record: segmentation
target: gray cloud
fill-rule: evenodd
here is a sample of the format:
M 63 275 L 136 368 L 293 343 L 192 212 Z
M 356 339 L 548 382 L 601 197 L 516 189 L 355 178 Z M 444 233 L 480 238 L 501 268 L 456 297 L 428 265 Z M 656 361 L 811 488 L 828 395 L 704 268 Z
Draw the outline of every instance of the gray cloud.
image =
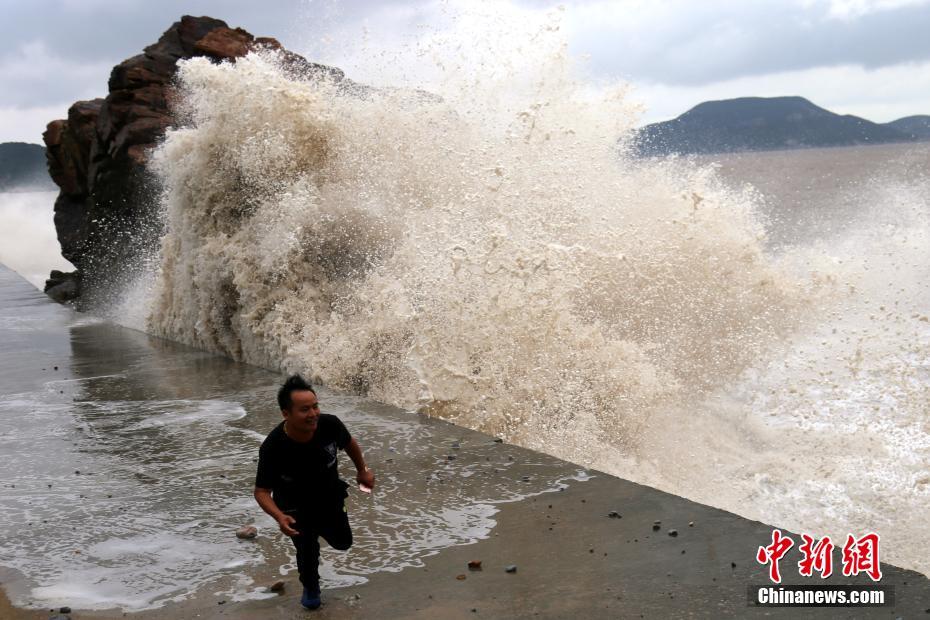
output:
M 0 55 L 0 107 L 10 106 L 43 105 L 81 98 L 105 95 L 107 78 L 112 67 L 124 59 L 141 52 L 143 47 L 156 41 L 161 34 L 184 14 L 209 15 L 223 19 L 233 27 L 240 26 L 258 35 L 285 37 L 292 32 L 296 17 L 309 3 L 300 1 L 276 2 L 274 11 L 243 0 L 159 1 L 125 0 L 115 3 L 90 0 L 85 2 L 10 2 L 0 26 L 0 41 L 4 42 Z
M 40 106 L 65 101 L 104 95 L 110 69 L 124 59 L 141 52 L 143 47 L 156 41 L 167 28 L 184 14 L 205 15 L 225 20 L 231 27 L 242 27 L 258 36 L 274 36 L 291 49 L 299 50 L 311 47 L 305 42 L 321 32 L 348 22 L 360 22 L 367 14 L 404 2 L 317 0 L 279 0 L 264 4 L 249 0 L 125 0 L 118 2 L 100 0 L 44 0 L 26 2 L 18 0 L 2 0 L 4 18 L 0 23 L 0 107 Z
M 49 48 L 73 60 L 91 61 L 120 59 L 139 52 L 143 46 L 155 41 L 170 25 L 185 14 L 208 15 L 226 20 L 232 27 L 241 26 L 252 31 L 281 31 L 307 3 L 296 0 L 276 1 L 271 8 L 245 0 L 161 0 L 154 2 L 143 0 L 122 0 L 118 2 L 103 2 L 99 0 L 79 1 L 10 2 L 14 7 L 5 10 L 5 18 L 0 26 L 0 40 L 4 41 L 4 55 L 11 50 L 41 38 Z
M 902 6 L 839 19 L 830 15 L 830 7 L 824 3 L 793 5 L 780 1 L 735 3 L 718 1 L 694 4 L 694 9 L 654 10 L 639 5 L 616 15 L 615 20 L 595 19 L 580 6 L 581 17 L 569 20 L 574 51 L 591 55 L 591 67 L 596 73 L 674 85 L 696 85 L 747 76 L 846 64 L 875 68 L 930 58 L 930 5 Z

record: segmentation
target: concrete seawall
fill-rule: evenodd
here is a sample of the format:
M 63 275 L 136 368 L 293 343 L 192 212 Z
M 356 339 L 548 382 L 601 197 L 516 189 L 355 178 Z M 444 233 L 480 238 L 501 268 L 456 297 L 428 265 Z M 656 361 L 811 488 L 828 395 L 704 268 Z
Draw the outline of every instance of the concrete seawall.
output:
M 773 527 L 598 472 L 579 476 L 579 466 L 512 446 L 438 420 L 422 418 L 430 433 L 429 459 L 405 463 L 402 456 L 373 451 L 370 459 L 381 476 L 419 486 L 411 472 L 445 462 L 445 486 L 460 484 L 454 469 L 472 467 L 478 474 L 467 479 L 472 488 L 499 471 L 490 466 L 509 462 L 504 483 L 527 489 L 522 499 L 497 504 L 490 533 L 469 544 L 451 544 L 401 569 L 370 573 L 365 583 L 325 590 L 323 609 L 307 613 L 299 607 L 299 585 L 293 572 L 284 576 L 285 592 L 277 597 L 233 602 L 222 583 L 211 583 L 183 600 L 152 610 L 126 614 L 121 610 L 72 611 L 72 618 L 234 618 L 733 618 L 756 617 L 797 618 L 916 618 L 930 615 L 930 581 L 922 575 L 883 563 L 881 585 L 894 587 L 894 605 L 880 608 L 761 608 L 748 602 L 749 587 L 769 584 L 767 568 L 755 561 L 757 548 L 770 543 Z M 102 322 L 74 331 L 82 317 L 52 302 L 13 272 L 0 266 L 0 397 L 44 387 L 51 378 L 100 376 L 130 366 L 141 376 L 158 372 L 159 380 L 138 381 L 135 398 L 155 397 L 172 387 L 171 377 L 202 375 L 182 396 L 190 400 L 227 390 L 225 382 L 268 386 L 269 395 L 278 379 L 278 374 L 228 361 Z M 800 577 L 797 569 L 799 536 L 792 533 L 795 545 L 780 564 L 785 584 L 842 586 L 873 584 L 867 576 L 842 578 L 840 551 L 834 551 L 834 575 L 827 579 Z M 41 577 L 0 568 L 5 594 L 0 599 L 0 618 L 49 618 L 49 609 L 22 609 L 9 604 Z M 280 580 L 279 567 L 287 562 L 269 547 L 267 564 L 251 571 L 255 584 Z M 379 497 L 384 511 L 399 510 L 403 483 Z M 350 508 L 356 525 L 379 517 L 355 499 Z M 358 552 L 378 554 L 378 541 L 357 539 Z M 242 403 L 249 415 L 271 415 L 258 401 Z M 531 486 L 535 480 L 560 481 L 544 489 Z M 383 414 L 400 419 L 416 415 L 396 410 Z M 250 480 L 242 477 L 242 496 L 251 494 Z M 452 442 L 460 445 L 453 460 L 446 457 Z M 481 560 L 481 570 L 469 570 L 470 560 Z M 274 528 L 263 522 L 262 536 Z

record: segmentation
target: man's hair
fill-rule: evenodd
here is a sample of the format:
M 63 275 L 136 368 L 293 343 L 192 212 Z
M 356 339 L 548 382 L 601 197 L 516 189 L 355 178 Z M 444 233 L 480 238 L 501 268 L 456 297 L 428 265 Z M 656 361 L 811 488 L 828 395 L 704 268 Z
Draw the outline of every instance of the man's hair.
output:
M 277 394 L 277 398 L 280 409 L 285 410 L 289 410 L 292 404 L 291 392 L 296 391 L 308 391 L 316 393 L 312 385 L 308 382 L 299 374 L 294 374 L 286 379 L 280 388 Z

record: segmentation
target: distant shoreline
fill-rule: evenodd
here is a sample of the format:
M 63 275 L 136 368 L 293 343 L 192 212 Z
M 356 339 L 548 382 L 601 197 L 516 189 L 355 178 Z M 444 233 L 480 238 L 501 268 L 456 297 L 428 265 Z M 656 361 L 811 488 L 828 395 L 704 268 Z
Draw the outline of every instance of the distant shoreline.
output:
M 808 146 L 792 148 L 749 150 L 678 154 L 673 154 L 679 157 L 688 159 L 701 158 L 713 158 L 722 156 L 763 155 L 797 153 L 809 153 L 820 150 L 827 151 L 833 151 L 863 149 L 900 148 L 904 149 L 911 148 L 930 148 L 930 139 L 921 141 L 886 143 L 824 146 Z M 651 156 L 648 158 L 652 159 L 669 156 Z
M 672 120 L 646 125 L 635 132 L 631 141 L 631 153 L 646 157 L 663 156 L 675 153 L 686 155 L 752 151 L 789 150 L 904 143 L 911 144 L 930 140 L 930 115 L 909 116 L 886 123 L 877 123 L 851 115 L 841 115 L 816 105 L 803 97 L 788 96 L 784 97 L 746 97 L 701 103 Z

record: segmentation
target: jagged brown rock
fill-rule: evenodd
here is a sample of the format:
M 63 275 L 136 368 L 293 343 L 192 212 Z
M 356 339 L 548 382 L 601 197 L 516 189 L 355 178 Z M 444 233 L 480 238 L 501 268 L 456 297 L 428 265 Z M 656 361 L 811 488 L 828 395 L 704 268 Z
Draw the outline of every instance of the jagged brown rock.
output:
M 106 98 L 75 102 L 69 110 L 67 120 L 52 120 L 44 134 L 50 175 L 61 190 L 55 204 L 55 224 L 63 256 L 78 268 L 74 274 L 57 274 L 47 282 L 46 293 L 65 283 L 68 290 L 52 295 L 58 299 L 79 300 L 89 290 L 104 290 L 122 277 L 121 268 L 134 262 L 133 258 L 155 246 L 161 231 L 155 216 L 154 189 L 144 170 L 148 154 L 174 121 L 171 106 L 173 80 L 179 60 L 202 55 L 216 62 L 233 61 L 254 49 L 267 47 L 280 50 L 289 71 L 304 77 L 324 73 L 338 81 L 344 78 L 340 70 L 318 65 L 284 49 L 278 41 L 269 37 L 256 37 L 241 28 L 232 29 L 224 21 L 208 17 L 184 16 L 164 33 L 157 42 L 145 48 L 142 53 L 123 61 L 111 71 Z

